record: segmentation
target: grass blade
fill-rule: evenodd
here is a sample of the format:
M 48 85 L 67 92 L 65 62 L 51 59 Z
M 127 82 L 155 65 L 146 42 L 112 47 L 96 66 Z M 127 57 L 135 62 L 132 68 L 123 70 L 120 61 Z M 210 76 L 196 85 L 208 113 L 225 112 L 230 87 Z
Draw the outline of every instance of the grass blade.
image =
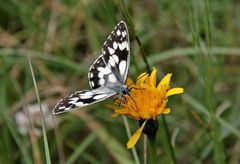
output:
M 34 86 L 35 90 L 35 92 L 39 106 L 40 106 L 41 120 L 42 130 L 44 142 L 44 147 L 45 151 L 46 161 L 47 164 L 51 164 L 51 162 L 49 150 L 47 136 L 46 134 L 45 123 L 42 110 L 41 103 L 38 90 L 35 77 L 34 74 L 30 58 L 29 56 L 27 57 L 31 73 Z

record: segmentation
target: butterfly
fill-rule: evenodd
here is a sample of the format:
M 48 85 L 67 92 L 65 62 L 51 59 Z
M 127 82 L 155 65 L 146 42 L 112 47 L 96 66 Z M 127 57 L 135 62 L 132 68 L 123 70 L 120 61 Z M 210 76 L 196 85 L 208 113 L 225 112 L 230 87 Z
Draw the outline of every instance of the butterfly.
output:
M 130 63 L 130 47 L 128 30 L 125 21 L 120 21 L 116 26 L 107 39 L 104 43 L 102 49 L 102 54 L 95 60 L 93 64 L 90 68 L 88 73 L 88 77 L 89 83 L 91 90 L 84 90 L 75 92 L 69 96 L 62 99 L 57 103 L 52 112 L 53 114 L 57 114 L 65 112 L 74 109 L 86 106 L 106 99 L 118 94 L 122 97 L 128 94 L 129 96 L 129 91 L 125 83 L 128 76 L 129 67 Z

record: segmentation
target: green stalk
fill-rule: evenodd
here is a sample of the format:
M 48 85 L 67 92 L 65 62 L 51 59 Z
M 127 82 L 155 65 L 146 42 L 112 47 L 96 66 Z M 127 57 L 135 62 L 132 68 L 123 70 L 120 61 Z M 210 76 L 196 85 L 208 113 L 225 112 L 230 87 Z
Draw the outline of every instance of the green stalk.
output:
M 156 137 L 149 139 L 150 153 L 151 160 L 151 164 L 156 164 L 157 162 L 157 150 L 156 141 Z
M 41 119 L 42 131 L 43 133 L 44 147 L 46 159 L 46 163 L 49 164 L 51 164 L 50 154 L 49 149 L 47 137 L 46 133 L 45 122 L 42 109 L 40 99 L 39 92 L 38 90 L 36 81 L 34 73 L 31 62 L 29 55 L 28 57 L 28 61 L 32 77 L 34 86 L 37 99 L 38 103 L 40 107 Z
M 143 150 L 144 158 L 144 162 L 142 163 L 147 164 L 147 137 L 148 136 L 144 135 L 144 141 Z

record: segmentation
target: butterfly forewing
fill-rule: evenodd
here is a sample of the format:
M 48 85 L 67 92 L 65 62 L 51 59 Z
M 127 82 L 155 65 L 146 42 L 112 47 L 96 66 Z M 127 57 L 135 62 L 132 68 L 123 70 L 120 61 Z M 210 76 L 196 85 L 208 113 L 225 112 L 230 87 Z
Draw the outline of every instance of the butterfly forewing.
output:
M 127 27 L 126 25 L 122 20 L 115 28 L 109 36 L 108 38 L 103 45 L 102 51 L 105 63 L 107 64 L 115 75 L 118 80 L 123 84 L 124 84 L 127 78 L 130 61 L 129 48 L 129 37 Z
M 103 86 L 116 90 L 116 88 L 121 87 L 125 82 L 127 77 L 129 65 L 130 56 L 129 53 L 129 39 L 128 32 L 126 24 L 122 21 L 115 27 L 115 28 L 111 33 L 108 38 L 103 45 L 102 51 L 103 55 L 99 56 L 99 58 L 95 60 L 94 64 L 90 67 L 88 76 L 89 80 L 90 87 L 93 89 Z

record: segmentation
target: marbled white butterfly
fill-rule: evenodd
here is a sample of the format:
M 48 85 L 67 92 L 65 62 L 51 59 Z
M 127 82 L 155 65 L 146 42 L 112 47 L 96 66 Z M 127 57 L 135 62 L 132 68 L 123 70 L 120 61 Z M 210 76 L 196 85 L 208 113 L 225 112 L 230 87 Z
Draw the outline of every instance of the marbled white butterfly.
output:
M 102 54 L 98 57 L 90 68 L 88 74 L 89 84 L 92 90 L 88 90 L 78 91 L 75 92 L 69 96 L 63 99 L 55 106 L 53 110 L 53 114 L 57 114 L 65 112 L 73 109 L 82 107 L 104 100 L 117 94 L 123 95 L 129 94 L 128 88 L 124 85 L 127 78 L 130 62 L 130 53 L 129 36 L 127 27 L 124 21 L 120 21 L 117 25 L 104 43 L 102 50 Z

